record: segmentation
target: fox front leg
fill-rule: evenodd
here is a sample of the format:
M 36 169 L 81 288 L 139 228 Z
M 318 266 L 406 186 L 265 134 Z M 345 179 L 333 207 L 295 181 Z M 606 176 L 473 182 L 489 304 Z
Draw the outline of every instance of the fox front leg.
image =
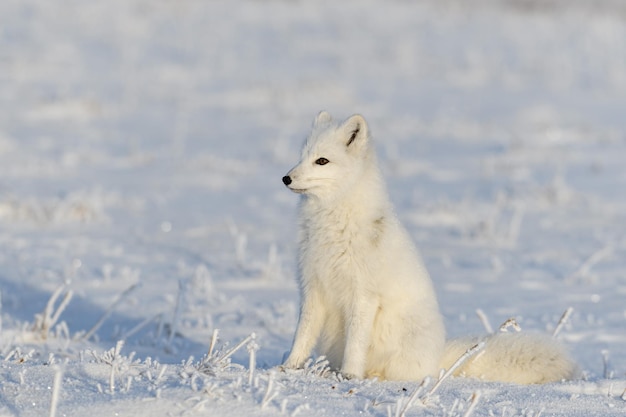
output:
M 284 362 L 283 367 L 291 369 L 302 368 L 305 362 L 310 356 L 320 334 L 324 319 L 324 312 L 322 308 L 322 304 L 314 294 L 303 294 L 299 319 L 291 351 L 288 357 Z
M 378 309 L 378 304 L 374 303 L 364 303 L 362 304 L 353 306 L 352 312 L 346 324 L 346 342 L 343 361 L 341 369 L 343 376 L 349 379 L 355 378 L 360 379 L 364 378 L 366 371 L 366 365 L 368 349 L 372 339 L 372 331 L 374 322 Z M 367 295 L 357 296 L 356 300 L 368 300 Z

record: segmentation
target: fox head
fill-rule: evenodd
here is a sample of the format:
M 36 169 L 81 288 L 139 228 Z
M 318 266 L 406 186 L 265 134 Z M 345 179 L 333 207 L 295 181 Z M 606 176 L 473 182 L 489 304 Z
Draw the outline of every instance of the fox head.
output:
M 292 191 L 309 196 L 313 196 L 323 199 L 327 199 L 342 195 L 351 189 L 360 179 L 366 168 L 371 164 L 373 157 L 369 139 L 367 123 L 361 115 L 353 115 L 341 123 L 334 121 L 328 112 L 323 111 L 318 114 L 313 123 L 312 130 L 303 147 L 299 163 L 283 177 L 283 183 Z

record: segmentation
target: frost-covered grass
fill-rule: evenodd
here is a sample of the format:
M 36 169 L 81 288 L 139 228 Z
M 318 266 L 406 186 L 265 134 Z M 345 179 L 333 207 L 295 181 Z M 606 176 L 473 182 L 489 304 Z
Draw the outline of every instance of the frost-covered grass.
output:
M 626 149 L 626 14 L 620 1 L 510 1 L 340 2 L 216 2 L 125 0 L 67 2 L 26 0 L 0 2 L 0 416 L 306 415 L 439 416 L 622 416 L 626 407 Z M 580 380 L 528 387 L 453 378 L 412 382 L 344 381 L 320 358 L 313 358 L 304 370 L 282 372 L 278 367 L 295 331 L 298 303 L 295 281 L 296 199 L 279 180 L 298 159 L 298 149 L 314 115 L 323 108 L 338 116 L 360 111 L 369 121 L 397 212 L 418 243 L 436 286 L 449 335 L 488 333 L 511 317 L 523 330 L 555 333 L 581 365 Z

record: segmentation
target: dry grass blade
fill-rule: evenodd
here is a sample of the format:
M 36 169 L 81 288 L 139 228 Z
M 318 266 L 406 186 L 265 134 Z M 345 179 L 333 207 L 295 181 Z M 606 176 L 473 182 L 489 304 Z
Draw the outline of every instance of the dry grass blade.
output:
M 62 382 L 63 370 L 61 367 L 55 367 L 55 372 L 51 400 L 49 413 L 49 417 L 55 417 L 57 409 L 59 394 L 61 387 Z
M 468 408 L 464 414 L 463 413 L 463 417 L 470 417 L 474 410 L 480 398 L 481 395 L 478 391 L 473 393 L 470 399 L 470 404 Z
M 433 395 L 445 380 L 452 375 L 460 367 L 468 360 L 482 351 L 485 347 L 486 341 L 481 341 L 468 349 L 462 356 L 457 359 L 454 363 L 437 381 L 433 386 L 421 399 L 422 403 L 425 403 L 428 398 Z
M 138 284 L 133 284 L 118 296 L 115 300 L 91 329 L 86 333 L 80 337 L 80 340 L 89 340 L 102 325 L 106 320 L 113 312 L 116 307 L 133 291 L 140 285 Z
M 35 315 L 35 322 L 33 325 L 32 330 L 37 333 L 45 340 L 48 336 L 50 330 L 58 320 L 70 301 L 74 293 L 70 290 L 65 291 L 65 294 L 55 311 L 55 305 L 58 299 L 66 288 L 68 285 L 63 284 L 54 291 L 47 303 L 46 307 L 42 313 Z
M 499 331 L 502 332 L 508 332 L 508 330 L 511 326 L 516 332 L 521 332 L 521 328 L 517 322 L 515 318 L 509 318 L 499 327 Z
M 559 320 L 559 321 L 552 334 L 553 338 L 556 338 L 562 329 L 563 327 L 567 322 L 573 311 L 573 307 L 568 307 Z

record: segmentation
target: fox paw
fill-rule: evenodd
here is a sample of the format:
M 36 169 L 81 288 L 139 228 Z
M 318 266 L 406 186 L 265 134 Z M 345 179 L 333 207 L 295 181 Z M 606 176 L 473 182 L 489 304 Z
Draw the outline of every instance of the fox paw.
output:
M 302 361 L 292 360 L 286 359 L 282 365 L 279 365 L 279 369 L 284 372 L 285 370 L 290 369 L 302 369 L 304 366 L 304 361 Z
M 341 379 L 346 380 L 361 379 L 355 374 L 341 371 L 339 374 L 341 378 Z
M 278 365 L 276 368 L 279 372 L 284 373 L 285 373 L 289 370 L 291 370 L 294 368 L 290 368 L 284 365 Z

